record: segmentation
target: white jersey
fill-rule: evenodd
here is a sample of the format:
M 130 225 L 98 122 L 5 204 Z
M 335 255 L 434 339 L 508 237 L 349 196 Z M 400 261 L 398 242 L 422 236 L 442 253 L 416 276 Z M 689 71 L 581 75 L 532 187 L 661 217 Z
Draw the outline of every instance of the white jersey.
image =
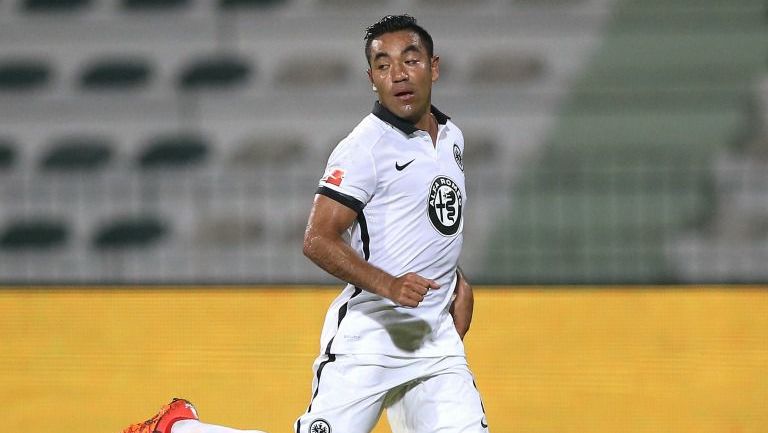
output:
M 351 246 L 369 263 L 394 276 L 412 272 L 436 281 L 441 288 L 430 290 L 417 308 L 403 307 L 388 299 L 351 285 L 347 286 L 331 305 L 327 314 L 321 338 L 321 352 L 327 354 L 379 354 L 404 357 L 422 357 L 464 355 L 464 348 L 448 310 L 457 281 L 456 271 L 463 240 L 464 210 L 467 200 L 462 160 L 464 143 L 461 131 L 446 115 L 431 107 L 438 124 L 437 144 L 433 145 L 429 134 L 393 114 L 377 102 L 371 114 L 365 117 L 349 135 L 341 141 L 331 155 L 317 193 L 327 196 L 357 211 L 359 216 L 348 233 Z

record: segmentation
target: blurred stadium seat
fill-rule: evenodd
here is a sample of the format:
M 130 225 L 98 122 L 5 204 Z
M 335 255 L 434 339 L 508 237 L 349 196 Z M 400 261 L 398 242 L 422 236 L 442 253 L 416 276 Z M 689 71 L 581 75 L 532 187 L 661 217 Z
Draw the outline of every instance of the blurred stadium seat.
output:
M 86 90 L 133 90 L 139 87 L 146 85 L 150 79 L 151 73 L 151 68 L 149 63 L 146 59 L 126 57 L 115 57 L 111 58 L 102 58 L 94 60 L 91 64 L 84 66 L 83 71 L 80 77 L 80 86 Z
M 392 2 L 392 0 L 317 0 L 316 3 L 317 7 L 322 8 L 328 7 L 337 8 L 346 8 L 353 7 L 358 8 L 375 7 L 379 8 L 389 6 Z
M 273 7 L 285 2 L 287 0 L 219 0 L 219 7 L 224 10 L 258 9 Z
M 264 223 L 257 218 L 237 214 L 233 214 L 201 217 L 195 230 L 194 241 L 198 248 L 237 246 L 237 245 L 257 243 L 263 241 L 266 229 Z
M 5 58 L 0 60 L 0 92 L 7 91 L 25 91 L 39 89 L 48 85 L 53 75 L 51 65 L 43 59 L 25 58 Z
M 417 0 L 417 2 L 425 6 L 432 7 L 459 7 L 470 8 L 480 6 L 482 6 L 482 3 L 487 0 L 483 0 L 472 2 L 467 2 L 459 0 Z
M 168 236 L 168 228 L 164 221 L 154 216 L 142 216 L 140 217 L 118 217 L 96 229 L 92 238 L 93 246 L 100 250 L 113 250 L 132 249 L 146 247 L 154 245 L 164 236 Z
M 249 169 L 264 165 L 276 164 L 282 166 L 293 164 L 303 164 L 308 152 L 308 146 L 305 140 L 300 137 L 288 135 L 269 135 L 254 133 L 243 139 L 235 145 L 231 155 L 231 162 L 233 166 Z
M 204 162 L 209 152 L 209 145 L 206 139 L 202 136 L 198 134 L 188 133 L 179 133 L 181 134 L 166 135 L 155 137 L 151 139 L 138 157 L 137 161 L 140 167 L 144 169 L 159 169 L 179 167 L 187 167 Z
M 69 13 L 76 12 L 90 5 L 93 1 L 89 0 L 24 0 L 20 2 L 22 8 L 25 12 L 36 13 Z
M 41 169 L 49 171 L 91 171 L 103 168 L 109 163 L 112 156 L 113 145 L 107 137 L 87 136 L 72 136 L 62 138 L 52 144 L 50 150 L 43 157 L 41 161 Z
M 183 90 L 216 89 L 232 88 L 236 86 L 245 84 L 250 78 L 253 72 L 249 61 L 240 57 L 231 55 L 216 55 L 196 59 L 184 66 L 179 76 L 178 83 L 178 87 Z
M 276 82 L 284 86 L 315 87 L 344 84 L 348 81 L 350 73 L 348 65 L 344 60 L 336 58 L 332 53 L 325 56 L 315 53 L 308 55 L 302 53 L 290 59 L 287 59 L 283 64 L 279 65 L 275 75 Z
M 17 155 L 16 151 L 16 147 L 12 139 L 5 137 L 0 137 L 0 170 L 8 170 L 12 168 L 16 159 Z
M 123 9 L 133 12 L 152 12 L 177 10 L 185 7 L 189 7 L 190 3 L 190 0 L 122 0 L 121 5 Z
M 507 85 L 523 85 L 527 83 L 541 78 L 546 72 L 547 68 L 544 59 L 541 58 L 540 54 L 530 53 L 517 53 L 507 54 L 492 52 L 481 58 L 472 61 L 473 66 L 470 74 L 472 81 L 480 85 L 488 85 L 492 86 Z
M 62 221 L 51 218 L 47 217 L 29 218 L 24 218 L 19 220 L 11 221 L 4 227 L 0 239 L 0 248 L 8 250 L 36 250 L 41 249 L 48 250 L 58 248 L 64 246 L 68 238 L 69 233 L 66 224 Z
M 486 131 L 469 129 L 464 131 L 465 145 L 470 142 L 471 146 L 466 146 L 463 158 L 466 170 L 473 176 L 490 167 L 495 167 L 495 160 L 501 156 L 500 145 L 498 139 L 490 133 Z

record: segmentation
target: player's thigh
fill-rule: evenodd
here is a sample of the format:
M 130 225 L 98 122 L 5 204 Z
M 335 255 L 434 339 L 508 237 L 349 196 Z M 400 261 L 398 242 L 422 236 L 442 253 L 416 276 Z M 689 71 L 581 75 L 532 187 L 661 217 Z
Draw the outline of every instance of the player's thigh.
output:
M 330 360 L 326 358 L 317 364 L 315 368 L 314 394 L 307 411 L 295 422 L 294 429 L 295 433 L 328 433 L 333 432 L 356 433 L 370 433 L 381 415 L 386 390 L 368 386 L 376 377 L 378 366 L 359 365 L 353 357 L 341 355 Z
M 294 426 L 297 433 L 329 433 L 333 432 L 370 433 L 381 415 L 383 396 L 365 398 L 355 402 L 317 409 L 313 408 L 312 412 L 306 413 L 299 418 Z
M 480 396 L 469 369 L 465 365 L 454 367 L 448 370 L 412 382 L 397 390 L 388 403 L 387 411 L 390 424 L 394 433 L 418 433 L 429 432 L 452 433 L 488 433 L 488 426 Z

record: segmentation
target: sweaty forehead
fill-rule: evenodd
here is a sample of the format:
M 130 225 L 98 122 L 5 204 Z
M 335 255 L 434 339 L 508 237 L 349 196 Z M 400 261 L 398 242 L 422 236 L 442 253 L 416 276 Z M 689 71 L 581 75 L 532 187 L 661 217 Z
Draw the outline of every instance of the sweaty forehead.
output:
M 418 51 L 426 53 L 426 49 L 423 44 L 420 38 L 415 32 L 405 30 L 395 32 L 382 34 L 371 41 L 371 54 L 384 53 L 391 55 L 399 55 L 410 47 L 416 47 Z

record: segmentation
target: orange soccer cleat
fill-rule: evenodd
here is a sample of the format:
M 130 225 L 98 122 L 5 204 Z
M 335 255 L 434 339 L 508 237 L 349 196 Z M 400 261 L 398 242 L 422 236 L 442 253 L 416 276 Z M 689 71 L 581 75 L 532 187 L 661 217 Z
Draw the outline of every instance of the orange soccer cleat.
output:
M 159 412 L 151 418 L 143 422 L 132 425 L 123 430 L 123 433 L 171 433 L 171 427 L 174 422 L 187 419 L 198 419 L 197 411 L 189 401 L 183 399 L 175 398 L 167 405 L 163 406 Z

